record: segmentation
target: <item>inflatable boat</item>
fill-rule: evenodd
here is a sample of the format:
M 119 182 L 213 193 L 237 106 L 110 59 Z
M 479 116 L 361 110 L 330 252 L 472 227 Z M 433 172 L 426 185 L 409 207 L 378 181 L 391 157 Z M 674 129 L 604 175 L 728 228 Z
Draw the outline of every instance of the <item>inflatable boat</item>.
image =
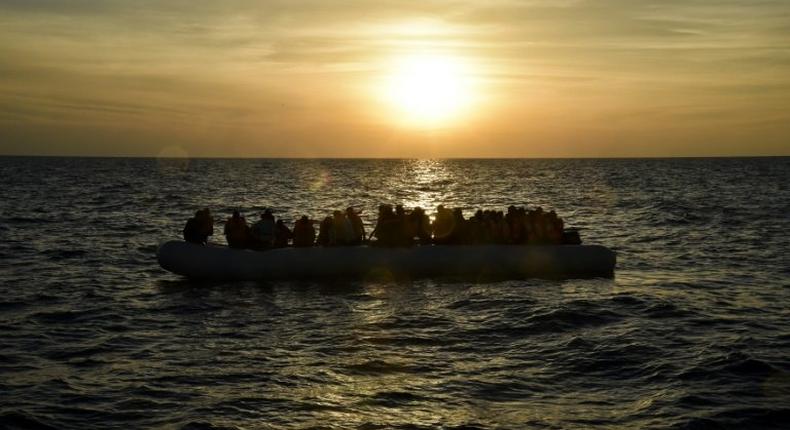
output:
M 595 245 L 538 245 L 418 246 L 403 248 L 389 248 L 370 246 L 338 247 L 282 248 L 263 251 L 243 250 L 214 245 L 200 245 L 179 241 L 170 241 L 161 245 L 158 251 L 158 260 L 161 267 L 173 273 L 195 279 L 228 280 L 264 280 L 365 278 L 387 276 L 397 278 L 438 277 L 458 277 L 468 279 L 480 279 L 497 278 L 516 279 L 532 277 L 563 278 L 586 277 L 613 277 L 616 254 L 606 247 Z

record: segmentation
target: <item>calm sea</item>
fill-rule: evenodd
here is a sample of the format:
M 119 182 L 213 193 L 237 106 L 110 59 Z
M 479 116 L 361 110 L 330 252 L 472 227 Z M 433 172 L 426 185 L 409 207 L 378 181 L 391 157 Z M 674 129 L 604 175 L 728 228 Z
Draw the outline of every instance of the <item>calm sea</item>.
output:
M 601 160 L 178 160 L 0 157 L 0 428 L 135 428 L 494 429 L 695 429 L 790 428 L 790 158 Z M 184 222 L 198 207 L 209 206 L 219 220 L 238 207 L 251 218 L 267 206 L 289 221 L 302 214 L 319 217 L 352 204 L 363 208 L 368 224 L 381 201 L 433 209 L 440 203 L 468 211 L 519 204 L 556 209 L 569 226 L 579 227 L 585 243 L 603 244 L 619 252 L 615 279 L 445 282 L 431 279 L 397 283 L 372 280 L 351 282 L 193 283 L 161 270 L 155 259 L 158 243 L 179 237 Z M 224 243 L 219 225 L 213 240 Z

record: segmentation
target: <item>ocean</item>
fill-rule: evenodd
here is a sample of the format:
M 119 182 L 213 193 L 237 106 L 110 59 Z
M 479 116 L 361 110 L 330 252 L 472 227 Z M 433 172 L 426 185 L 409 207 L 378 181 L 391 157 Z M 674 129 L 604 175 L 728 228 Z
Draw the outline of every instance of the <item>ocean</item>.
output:
M 356 160 L 52 158 L 1 157 L 0 174 L 0 428 L 331 429 L 790 429 L 790 158 L 507 160 Z M 180 237 L 184 223 L 198 208 L 210 207 L 218 221 L 238 208 L 252 220 L 266 207 L 290 223 L 302 213 L 317 218 L 351 205 L 361 208 L 369 230 L 380 202 L 420 206 L 432 214 L 439 203 L 466 211 L 517 205 L 555 209 L 568 226 L 579 228 L 584 243 L 607 245 L 619 254 L 614 279 L 487 281 L 483 279 L 450 280 L 205 283 L 189 281 L 160 269 L 155 258 L 159 243 Z M 211 241 L 224 243 L 219 222 Z

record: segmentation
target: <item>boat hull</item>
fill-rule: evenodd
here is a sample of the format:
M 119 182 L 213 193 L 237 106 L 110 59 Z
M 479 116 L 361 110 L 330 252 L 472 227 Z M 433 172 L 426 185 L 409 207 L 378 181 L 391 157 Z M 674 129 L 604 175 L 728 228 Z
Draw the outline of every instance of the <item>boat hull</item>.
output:
M 217 245 L 202 246 L 181 241 L 170 241 L 161 245 L 158 251 L 158 261 L 164 269 L 189 278 L 219 280 L 262 280 L 364 278 L 386 276 L 411 278 L 422 277 L 458 277 L 470 279 L 495 278 L 515 279 L 533 277 L 567 278 L 578 277 L 613 277 L 616 254 L 606 247 L 595 245 L 527 246 L 505 245 L 453 246 L 418 246 L 406 248 L 389 248 L 360 246 L 348 247 L 281 248 L 264 251 L 239 250 Z

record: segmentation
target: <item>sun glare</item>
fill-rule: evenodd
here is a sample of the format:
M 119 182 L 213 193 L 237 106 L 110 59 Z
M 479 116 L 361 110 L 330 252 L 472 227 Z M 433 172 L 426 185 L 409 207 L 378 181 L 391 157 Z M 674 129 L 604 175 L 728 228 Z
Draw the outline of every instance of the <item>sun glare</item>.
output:
M 400 58 L 395 61 L 383 86 L 384 96 L 387 103 L 395 109 L 395 113 L 401 122 L 411 125 L 430 127 L 445 125 L 458 118 L 470 106 L 472 99 L 472 93 L 468 68 L 460 59 L 441 55 L 420 54 Z

